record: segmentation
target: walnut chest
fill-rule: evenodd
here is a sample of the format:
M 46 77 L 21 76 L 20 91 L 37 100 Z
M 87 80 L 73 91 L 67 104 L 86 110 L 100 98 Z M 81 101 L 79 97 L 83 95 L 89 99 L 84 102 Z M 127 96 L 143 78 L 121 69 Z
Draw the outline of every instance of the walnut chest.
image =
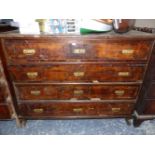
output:
M 17 115 L 21 119 L 69 118 L 105 118 L 116 117 L 131 118 L 137 104 L 141 91 L 152 52 L 152 48 L 154 43 L 154 38 L 144 33 L 138 33 L 134 31 L 123 35 L 119 34 L 111 33 L 99 35 L 31 35 L 9 34 L 2 35 L 1 42 L 3 48 L 3 52 L 4 65 L 8 74 L 12 94 L 14 94 L 14 104 Z M 2 95 L 0 95 L 0 100 L 4 99 Z

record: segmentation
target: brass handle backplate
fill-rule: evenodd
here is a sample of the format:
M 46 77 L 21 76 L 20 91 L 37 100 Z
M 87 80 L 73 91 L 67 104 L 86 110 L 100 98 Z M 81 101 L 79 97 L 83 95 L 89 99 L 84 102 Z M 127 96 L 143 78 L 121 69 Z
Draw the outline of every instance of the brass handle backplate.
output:
M 38 76 L 38 72 L 27 72 L 26 74 L 28 78 L 33 79 L 37 77 Z
M 112 112 L 119 112 L 121 109 L 122 108 L 112 108 Z
M 83 72 L 75 72 L 73 73 L 75 77 L 80 77 L 84 76 L 85 73 Z
M 90 98 L 91 101 L 100 101 L 102 99 L 98 98 Z
M 130 72 L 118 72 L 118 76 L 128 77 L 130 74 Z
M 81 108 L 75 108 L 74 107 L 73 112 L 82 112 L 84 110 Z
M 78 49 L 73 49 L 73 54 L 85 54 L 86 52 L 86 50 L 82 48 L 76 48 Z
M 81 95 L 85 92 L 83 90 L 74 90 L 74 95 Z
M 38 90 L 32 90 L 30 91 L 31 95 L 33 95 L 37 96 L 41 94 L 42 93 Z
M 33 112 L 37 113 L 41 113 L 44 112 L 44 109 L 40 108 L 36 108 L 38 109 L 33 109 Z
M 123 51 L 122 49 L 122 54 L 133 54 L 134 52 L 134 50 L 132 49 L 124 49 Z
M 119 96 L 120 96 L 124 95 L 125 91 L 123 90 L 115 90 L 115 94 Z
M 23 54 L 26 55 L 34 55 L 36 53 L 35 49 L 23 49 Z

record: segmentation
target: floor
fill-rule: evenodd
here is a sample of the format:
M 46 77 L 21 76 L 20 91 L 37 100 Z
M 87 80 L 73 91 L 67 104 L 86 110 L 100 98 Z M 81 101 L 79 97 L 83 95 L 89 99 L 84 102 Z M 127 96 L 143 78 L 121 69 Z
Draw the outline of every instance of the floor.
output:
M 0 135 L 154 135 L 155 133 L 155 120 L 149 121 L 145 121 L 140 127 L 136 128 L 135 129 L 132 125 L 130 126 L 127 125 L 124 119 L 86 119 L 82 120 L 31 120 L 27 121 L 27 124 L 25 128 L 17 128 L 15 122 L 16 121 L 0 121 Z

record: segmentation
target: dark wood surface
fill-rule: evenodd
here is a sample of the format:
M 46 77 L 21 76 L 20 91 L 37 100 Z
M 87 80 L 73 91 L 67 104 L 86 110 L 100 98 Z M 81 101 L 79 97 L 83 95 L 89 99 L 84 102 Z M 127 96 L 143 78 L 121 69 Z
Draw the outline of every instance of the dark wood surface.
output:
M 21 104 L 19 105 L 21 114 L 21 116 L 25 116 L 26 117 L 28 116 L 33 118 L 34 117 L 41 117 L 39 118 L 46 117 L 82 117 L 94 117 L 92 116 L 101 117 L 115 116 L 113 117 L 120 116 L 118 117 L 123 116 L 121 117 L 129 116 L 132 114 L 134 106 L 134 104 L 132 103 L 117 102 L 111 103 L 105 102 L 107 103 L 97 102 L 87 102 L 79 103 L 75 101 L 71 103 L 64 102 L 54 103 L 50 103 L 50 102 L 45 104 L 43 103 L 27 103 Z
M 108 41 L 104 39 L 101 40 L 97 39 L 88 39 L 88 40 L 81 38 L 76 40 L 71 37 L 66 39 L 62 37 L 63 38 L 59 39 L 53 37 L 50 41 L 42 39 L 38 40 L 33 39 L 27 40 L 19 39 L 21 40 L 10 39 L 4 40 L 5 52 L 7 59 L 9 64 L 15 64 L 19 63 L 26 64 L 30 62 L 40 62 L 67 61 L 79 61 L 77 60 L 86 61 L 115 61 L 119 60 L 123 61 L 130 60 L 145 61 L 148 59 L 149 53 L 149 49 L 150 51 L 152 41 L 148 40 L 132 40 L 128 41 L 124 40 L 108 40 Z M 26 53 L 30 51 L 26 51 L 26 50 L 31 50 L 31 51 L 31 53 Z
M 144 65 L 137 65 L 131 64 L 133 65 L 127 64 L 112 64 L 105 65 L 101 63 L 99 64 L 94 64 L 90 63 L 88 64 L 66 64 L 52 65 L 48 65 L 44 66 L 44 65 L 23 66 L 10 66 L 9 69 L 10 74 L 12 79 L 16 82 L 28 82 L 49 81 L 54 81 L 61 82 L 65 81 L 72 82 L 76 81 L 79 82 L 91 82 L 96 81 L 101 82 L 114 81 L 112 82 L 119 81 L 117 82 L 124 81 L 132 81 L 130 82 L 137 81 L 141 81 L 143 80 L 144 72 L 145 68 Z
M 109 99 L 135 99 L 138 93 L 139 87 L 138 85 L 126 85 L 128 86 L 122 85 L 97 85 L 88 85 L 90 84 L 84 85 L 75 85 L 77 84 L 71 85 L 72 84 L 66 85 L 61 84 L 59 85 L 51 85 L 53 84 L 47 85 L 40 84 L 38 85 L 32 84 L 30 85 L 16 85 L 17 94 L 19 95 L 19 99 L 22 100 L 68 100 L 74 98 L 81 100 L 87 100 L 92 98 Z

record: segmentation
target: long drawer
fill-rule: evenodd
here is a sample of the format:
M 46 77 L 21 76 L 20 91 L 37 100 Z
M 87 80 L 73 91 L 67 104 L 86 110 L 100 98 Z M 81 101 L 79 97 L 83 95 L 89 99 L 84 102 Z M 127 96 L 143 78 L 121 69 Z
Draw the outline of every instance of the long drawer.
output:
M 66 81 L 70 81 L 70 82 L 74 81 L 79 82 L 83 81 L 87 82 L 98 81 L 102 82 L 105 81 L 139 81 L 143 79 L 144 70 L 144 66 L 136 66 L 112 64 L 108 66 L 101 64 L 58 64 L 60 65 L 41 66 L 43 65 L 27 66 L 10 66 L 9 69 L 12 79 L 13 80 L 17 82 L 28 81 L 60 81 L 58 82 Z
M 50 61 L 54 62 L 55 61 L 71 61 L 79 59 L 84 61 L 88 60 L 89 61 L 93 60 L 97 61 L 102 60 L 125 60 L 123 61 L 130 60 L 147 60 L 147 59 L 149 55 L 149 51 L 152 44 L 152 41 L 146 40 L 115 40 L 93 39 L 85 39 L 76 37 L 76 41 L 72 38 L 63 38 L 63 37 L 60 39 L 56 37 L 51 39 L 45 39 L 47 40 L 41 39 L 12 39 L 6 39 L 4 40 L 4 44 L 6 55 L 6 57 L 9 63 L 13 63 L 17 64 L 18 63 L 38 62 Z
M 10 113 L 7 105 L 0 105 L 0 119 L 10 119 Z
M 57 103 L 24 103 L 19 105 L 20 113 L 21 116 L 38 117 L 38 116 L 45 117 L 61 117 L 66 116 L 79 117 L 77 116 L 86 117 L 96 116 L 98 117 L 103 116 L 107 116 L 109 115 L 114 116 L 127 115 L 131 115 L 133 111 L 134 105 L 135 104 L 126 102 L 128 103 L 123 102 L 115 103 L 107 103 L 109 102 L 103 103 L 98 102 L 86 103 L 87 102 L 80 103 L 76 102 L 70 103 L 66 103 L 61 102 Z
M 111 85 L 85 84 L 84 85 L 80 84 L 33 84 L 16 84 L 16 91 L 19 98 L 19 100 L 65 100 L 76 99 L 81 100 L 100 99 L 135 99 L 137 95 L 139 88 L 139 86 L 137 85 Z

